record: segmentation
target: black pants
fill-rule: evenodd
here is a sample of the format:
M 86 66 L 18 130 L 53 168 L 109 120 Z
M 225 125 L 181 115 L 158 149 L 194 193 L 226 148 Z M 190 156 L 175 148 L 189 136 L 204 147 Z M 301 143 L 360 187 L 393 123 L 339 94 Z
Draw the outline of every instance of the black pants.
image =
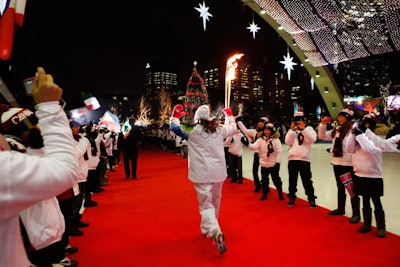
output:
M 289 160 L 288 164 L 289 184 L 289 190 L 288 197 L 295 199 L 296 197 L 298 177 L 299 173 L 301 178 L 304 189 L 309 201 L 313 200 L 316 198 L 314 194 L 314 189 L 312 179 L 311 166 L 310 162 L 306 161 L 296 160 Z
M 243 174 L 242 167 L 242 157 L 241 155 L 237 155 L 229 154 L 230 162 L 230 169 L 232 176 L 232 181 L 242 181 L 243 179 L 243 177 L 242 172 Z
M 136 178 L 137 167 L 138 151 L 139 150 L 133 150 L 133 151 L 126 152 L 128 151 L 124 151 L 124 169 L 126 176 L 126 177 L 130 177 L 131 173 L 132 174 L 132 178 Z
M 86 182 L 80 182 L 78 183 L 79 187 L 79 191 L 80 191 L 79 195 L 73 197 L 73 216 L 74 226 L 76 227 L 78 226 L 82 216 L 80 213 L 80 210 L 83 204 L 83 202 L 85 195 L 86 186 Z
M 259 176 L 258 174 L 259 170 L 259 155 L 258 153 L 254 153 L 253 165 L 252 169 L 254 184 L 256 189 L 261 189 L 261 186 Z
M 346 195 L 346 191 L 342 181 L 341 182 L 340 176 L 349 172 L 351 175 L 351 177 L 354 177 L 353 167 L 351 166 L 345 166 L 337 165 L 333 165 L 333 168 L 335 176 L 337 186 L 338 190 L 338 196 L 341 196 Z
M 279 175 L 279 167 L 271 167 L 267 168 L 265 167 L 261 167 L 261 174 L 262 176 L 261 181 L 263 188 L 267 190 L 268 193 L 269 191 L 269 175 L 271 175 L 271 178 L 273 183 L 278 191 L 280 190 L 281 192 L 282 188 L 282 181 Z
M 229 148 L 230 147 L 224 147 L 224 153 L 226 165 L 227 173 L 227 177 L 232 177 L 232 169 L 230 167 L 230 153 L 228 152 Z

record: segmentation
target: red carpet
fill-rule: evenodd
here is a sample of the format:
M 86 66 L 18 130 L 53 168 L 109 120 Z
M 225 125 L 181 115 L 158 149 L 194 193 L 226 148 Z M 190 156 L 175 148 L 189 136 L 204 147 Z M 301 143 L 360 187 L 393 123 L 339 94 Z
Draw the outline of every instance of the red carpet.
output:
M 361 224 L 354 225 L 348 224 L 348 218 L 343 216 L 332 217 L 327 215 L 327 210 L 320 207 L 313 209 L 309 208 L 308 202 L 298 199 L 294 208 L 287 207 L 287 200 L 281 202 L 273 189 L 267 201 L 259 201 L 260 194 L 252 192 L 253 186 L 252 181 L 245 179 L 243 184 L 230 184 L 228 179 L 224 186 L 220 218 L 220 224 L 226 238 L 227 252 L 220 256 L 211 241 L 200 235 L 197 201 L 192 183 L 187 179 L 187 161 L 180 156 L 167 151 L 150 148 L 140 152 L 138 164 L 138 176 L 137 180 L 125 179 L 122 163 L 115 172 L 109 174 L 109 181 L 103 193 L 93 195 L 93 200 L 97 200 L 100 206 L 85 209 L 83 220 L 90 222 L 90 226 L 84 229 L 84 236 L 71 238 L 71 245 L 79 247 L 79 252 L 69 257 L 78 260 L 80 267 L 117 266 L 153 267 L 166 266 L 183 267 L 226 266 L 275 266 L 284 267 L 289 266 L 308 267 L 312 266 L 395 267 L 400 266 L 400 237 L 390 233 L 383 239 L 375 238 L 375 228 L 369 233 L 360 235 L 357 231 Z M 287 178 L 283 177 L 285 183 Z

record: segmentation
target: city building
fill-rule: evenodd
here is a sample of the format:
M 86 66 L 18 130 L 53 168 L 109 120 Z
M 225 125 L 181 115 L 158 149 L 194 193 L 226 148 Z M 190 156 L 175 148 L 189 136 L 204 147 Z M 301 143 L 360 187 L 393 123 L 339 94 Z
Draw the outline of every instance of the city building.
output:
M 145 94 L 146 100 L 150 101 L 157 100 L 160 91 L 163 90 L 170 92 L 172 97 L 178 96 L 182 93 L 178 91 L 178 80 L 177 73 L 169 66 L 158 64 L 151 65 L 147 63 L 146 69 Z

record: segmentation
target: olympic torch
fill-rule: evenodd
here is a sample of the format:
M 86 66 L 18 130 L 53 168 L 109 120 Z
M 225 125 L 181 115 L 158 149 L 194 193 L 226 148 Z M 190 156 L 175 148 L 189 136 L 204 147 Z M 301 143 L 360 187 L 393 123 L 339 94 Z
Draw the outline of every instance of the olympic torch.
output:
M 245 54 L 235 54 L 227 60 L 226 70 L 225 79 L 225 106 L 226 108 L 230 107 L 231 87 L 231 82 L 235 77 L 235 71 L 238 65 L 238 60 Z

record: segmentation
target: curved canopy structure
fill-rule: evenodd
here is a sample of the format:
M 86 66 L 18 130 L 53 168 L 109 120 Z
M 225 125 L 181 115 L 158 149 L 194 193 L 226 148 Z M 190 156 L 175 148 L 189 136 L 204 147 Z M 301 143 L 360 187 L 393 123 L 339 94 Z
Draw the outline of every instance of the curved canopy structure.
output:
M 400 51 L 400 0 L 243 0 L 241 1 L 252 9 L 271 26 L 275 29 L 301 61 L 313 79 L 326 105 L 330 115 L 334 118 L 343 108 L 343 98 L 339 89 L 329 70 L 324 66 L 354 59 L 396 51 Z
M 291 35 L 292 39 L 300 48 L 313 66 L 320 66 L 338 63 L 354 59 L 396 51 L 400 51 L 400 1 L 395 0 L 280 0 L 248 0 L 244 3 L 253 2 L 259 6 L 263 12 L 277 22 L 280 28 Z

